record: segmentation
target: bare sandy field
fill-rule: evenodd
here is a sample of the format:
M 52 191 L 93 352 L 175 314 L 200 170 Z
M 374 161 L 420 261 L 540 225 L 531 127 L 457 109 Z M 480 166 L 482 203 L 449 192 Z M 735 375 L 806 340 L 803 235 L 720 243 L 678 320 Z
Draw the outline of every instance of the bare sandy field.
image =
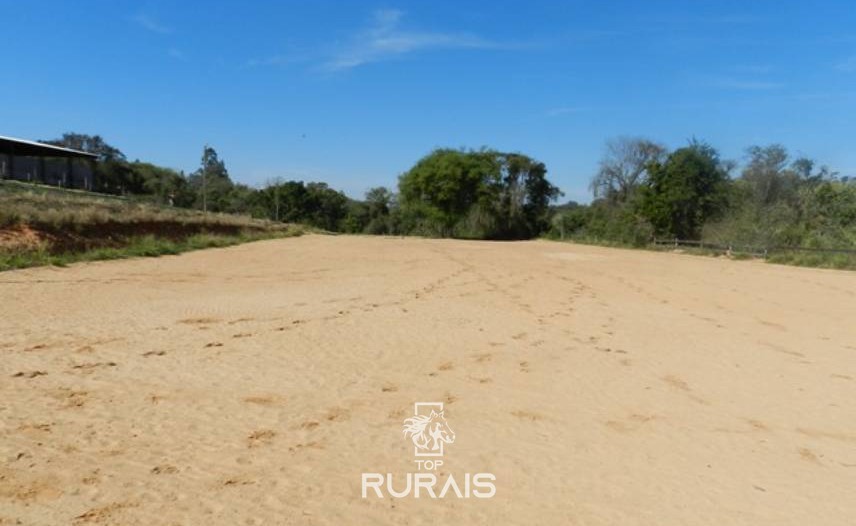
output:
M 502 243 L 362 237 L 305 236 L 165 257 L 0 273 L 0 524 L 198 524 L 213 525 L 310 524 L 850 525 L 856 512 L 856 273 L 544 242 Z M 401 431 L 416 402 L 442 402 L 456 441 L 446 446 L 439 478 L 484 472 L 496 475 L 494 498 L 361 497 L 362 472 L 391 473 L 399 488 L 416 469 L 413 444 Z

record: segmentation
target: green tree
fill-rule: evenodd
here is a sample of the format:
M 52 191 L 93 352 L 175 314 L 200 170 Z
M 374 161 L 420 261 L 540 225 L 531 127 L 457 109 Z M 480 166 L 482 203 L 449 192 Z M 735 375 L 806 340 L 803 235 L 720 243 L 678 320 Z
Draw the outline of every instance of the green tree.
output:
M 562 193 L 546 179 L 547 170 L 545 165 L 523 154 L 497 154 L 497 163 L 500 168 L 499 202 L 498 217 L 499 228 L 494 232 L 494 237 L 519 239 L 536 236 L 549 228 L 549 204 Z M 492 195 L 492 191 L 485 195 Z
M 306 199 L 304 216 L 310 224 L 331 231 L 339 231 L 347 212 L 347 198 L 343 193 L 329 188 L 327 183 L 313 182 L 306 184 Z
M 232 190 L 233 184 L 226 169 L 224 161 L 220 159 L 215 149 L 206 145 L 203 150 L 200 168 L 188 176 L 188 185 L 195 193 L 197 197 L 193 207 L 207 211 L 222 212 L 227 210 L 230 206 L 229 195 Z
M 176 205 L 180 205 L 178 201 L 179 197 L 187 183 L 182 174 L 174 170 L 162 167 L 149 163 L 136 161 L 128 165 L 131 171 L 140 182 L 142 193 L 153 196 L 155 201 L 161 204 Z
M 348 233 L 357 234 L 364 233 L 380 234 L 385 232 L 368 232 L 369 218 L 369 208 L 367 203 L 361 201 L 348 199 L 346 215 L 341 225 L 341 231 Z
M 643 189 L 640 210 L 653 226 L 656 233 L 688 239 L 698 239 L 705 221 L 719 217 L 728 205 L 728 173 L 721 163 L 717 152 L 707 144 L 693 141 L 689 146 L 676 150 L 662 163 L 653 163 L 648 167 L 649 178 Z
M 395 205 L 395 195 L 392 191 L 385 187 L 376 187 L 368 190 L 365 195 L 365 224 L 361 230 L 370 234 L 387 234 L 392 233 L 393 227 L 391 219 L 391 213 L 392 209 Z
M 408 232 L 448 236 L 479 238 L 528 238 L 539 234 L 549 227 L 549 203 L 561 193 L 548 181 L 544 164 L 518 153 L 504 153 L 486 149 L 475 151 L 447 149 L 438 149 L 422 159 L 399 179 L 401 228 Z
M 227 213 L 248 215 L 253 217 L 264 218 L 268 218 L 268 210 L 261 196 L 261 192 L 244 184 L 233 184 L 222 201 L 223 205 L 222 211 Z
M 348 199 L 343 193 L 333 190 L 325 183 L 311 183 L 305 184 L 301 181 L 288 181 L 274 180 L 261 190 L 255 192 L 254 208 L 260 216 L 291 223 L 305 223 L 332 231 L 337 231 L 345 227 L 344 221 L 348 212 Z
M 438 149 L 418 161 L 414 167 L 399 178 L 399 188 L 402 204 L 410 213 L 415 229 L 447 237 L 452 235 L 455 225 L 464 218 L 471 208 L 479 199 L 479 192 L 487 190 L 488 182 L 498 176 L 498 167 L 489 152 L 483 151 L 478 152 L 449 149 Z
M 90 135 L 71 132 L 63 133 L 62 138 L 56 139 L 39 141 L 44 143 L 94 154 L 98 155 L 98 159 L 103 162 L 114 161 L 125 161 L 126 157 L 119 149 L 110 145 L 99 135 Z

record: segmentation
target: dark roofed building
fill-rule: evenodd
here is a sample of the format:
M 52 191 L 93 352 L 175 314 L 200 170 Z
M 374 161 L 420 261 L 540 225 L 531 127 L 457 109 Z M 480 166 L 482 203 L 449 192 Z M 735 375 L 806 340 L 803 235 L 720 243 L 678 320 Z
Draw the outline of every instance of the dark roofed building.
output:
M 88 190 L 92 189 L 94 181 L 94 164 L 98 155 L 85 152 L 22 139 L 0 136 L 0 179 L 11 179 Z

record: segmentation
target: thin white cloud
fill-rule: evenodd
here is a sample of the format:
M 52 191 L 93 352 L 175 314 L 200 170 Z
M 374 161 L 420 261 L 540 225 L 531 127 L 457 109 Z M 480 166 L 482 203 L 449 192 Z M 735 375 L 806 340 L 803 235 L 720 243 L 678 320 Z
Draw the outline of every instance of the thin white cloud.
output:
M 474 34 L 462 33 L 424 32 L 400 29 L 400 23 L 404 13 L 399 10 L 385 9 L 375 11 L 371 26 L 360 33 L 345 47 L 337 52 L 323 64 L 324 69 L 332 71 L 343 70 L 423 50 L 434 49 L 495 49 L 512 47 L 485 39 Z
M 165 25 L 152 16 L 140 13 L 130 18 L 130 19 L 142 28 L 151 32 L 163 34 L 169 34 L 175 32 L 172 28 Z

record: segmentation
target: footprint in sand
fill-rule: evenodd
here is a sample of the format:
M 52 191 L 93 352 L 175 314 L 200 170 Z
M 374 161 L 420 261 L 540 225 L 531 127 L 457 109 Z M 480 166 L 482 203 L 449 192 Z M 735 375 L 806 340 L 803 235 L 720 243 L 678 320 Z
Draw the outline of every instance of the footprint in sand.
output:
M 769 426 L 768 426 L 763 422 L 757 419 L 747 418 L 748 419 L 743 419 L 749 426 L 756 430 L 762 431 L 766 431 L 770 430 Z
M 329 409 L 325 418 L 327 421 L 336 422 L 345 421 L 350 419 L 350 412 L 346 409 L 338 407 L 334 407 Z
M 475 361 L 478 363 L 484 363 L 492 360 L 492 353 L 482 353 L 475 356 Z
M 66 409 L 83 407 L 86 403 L 89 396 L 89 392 L 80 390 L 78 391 L 64 388 L 60 388 L 50 396 L 63 403 L 61 407 Z
M 610 353 L 623 354 L 627 354 L 627 351 L 626 351 L 619 349 L 613 349 L 609 347 L 596 347 L 595 349 L 601 352 Z
M 533 411 L 519 410 L 515 410 L 510 413 L 511 415 L 516 417 L 522 419 L 533 421 L 540 421 L 546 418 L 542 415 Z
M 668 375 L 662 378 L 662 380 L 669 385 L 677 389 L 687 392 L 691 390 L 688 383 L 684 380 L 676 376 L 672 375 Z
M 109 367 L 116 367 L 118 363 L 110 361 L 111 362 L 93 362 L 73 365 L 72 370 L 80 371 L 85 374 L 89 374 L 93 372 L 98 368 Z
M 95 469 L 90 472 L 90 474 L 82 478 L 81 482 L 86 485 L 95 485 L 101 482 L 100 471 L 99 469 Z
M 297 444 L 288 448 L 291 453 L 296 452 L 300 450 L 311 449 L 315 449 L 322 450 L 326 448 L 321 442 L 315 441 L 310 442 Z
M 52 432 L 52 425 L 54 425 L 50 423 L 38 424 L 32 424 L 26 423 L 18 426 L 17 431 L 34 431 L 45 432 L 49 433 Z
M 196 318 L 189 318 L 180 320 L 176 323 L 190 325 L 206 325 L 216 323 L 220 321 L 216 318 L 206 317 L 200 317 Z
M 674 375 L 668 375 L 661 378 L 667 385 L 686 394 L 687 397 L 698 403 L 707 405 L 708 401 L 694 394 L 688 383 L 684 380 Z
M 254 447 L 258 447 L 270 444 L 276 434 L 273 430 L 265 429 L 263 430 L 258 430 L 251 433 L 247 438 L 248 447 L 252 448 Z
M 251 485 L 255 484 L 255 481 L 246 476 L 240 475 L 226 478 L 220 483 L 224 487 L 231 487 Z
M 177 467 L 170 465 L 166 464 L 166 465 L 155 466 L 150 472 L 157 475 L 164 474 L 175 474 L 179 471 Z
M 117 502 L 91 509 L 75 518 L 74 520 L 76 524 L 113 522 L 113 516 L 115 512 L 128 508 L 137 506 L 137 504 L 128 502 Z
M 275 396 L 269 395 L 257 395 L 255 396 L 248 396 L 243 398 L 243 401 L 246 403 L 265 406 L 270 406 L 275 404 L 277 400 Z
M 777 329 L 781 331 L 787 331 L 787 327 L 784 326 L 778 323 L 772 322 L 758 318 L 756 318 L 756 322 L 757 321 L 763 325 Z
M 16 373 L 11 376 L 17 378 L 26 378 L 30 379 L 35 378 L 39 376 L 43 376 L 49 374 L 45 371 L 41 370 L 37 370 L 33 371 L 21 371 Z
M 605 426 L 614 431 L 622 433 L 629 433 L 638 430 L 642 425 L 655 418 L 654 416 L 636 415 L 632 415 L 626 420 L 609 420 L 604 423 Z
M 801 447 L 797 449 L 799 454 L 802 459 L 815 464 L 821 464 L 820 459 L 813 451 L 805 447 Z

